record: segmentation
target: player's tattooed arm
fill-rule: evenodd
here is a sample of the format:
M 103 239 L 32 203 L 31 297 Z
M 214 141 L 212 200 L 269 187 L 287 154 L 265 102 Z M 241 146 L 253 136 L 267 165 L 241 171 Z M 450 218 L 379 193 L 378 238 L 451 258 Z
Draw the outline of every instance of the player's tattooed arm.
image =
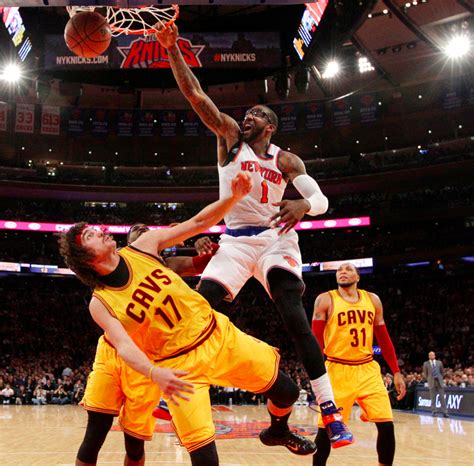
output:
M 295 178 L 300 175 L 306 174 L 306 169 L 303 161 L 297 155 L 287 151 L 281 151 L 281 152 L 278 158 L 278 167 L 282 172 L 287 180 L 291 181 Z
M 221 112 L 203 90 L 198 80 L 185 61 L 177 43 L 178 35 L 178 31 L 177 27 L 174 23 L 158 31 L 156 35 L 158 40 L 167 50 L 173 74 L 181 91 L 206 126 L 217 135 L 225 137 L 229 149 L 240 139 L 240 128 L 237 122 L 229 116 Z
M 313 320 L 324 320 L 324 321 L 328 319 L 331 308 L 331 300 L 329 295 L 327 292 L 319 295 L 317 297 L 314 304 L 313 316 Z

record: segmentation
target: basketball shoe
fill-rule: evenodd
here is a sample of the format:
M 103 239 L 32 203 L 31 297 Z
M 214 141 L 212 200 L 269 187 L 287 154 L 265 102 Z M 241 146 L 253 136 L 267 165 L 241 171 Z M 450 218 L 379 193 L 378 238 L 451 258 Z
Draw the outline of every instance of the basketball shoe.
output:
M 160 400 L 159 404 L 154 409 L 152 413 L 153 417 L 163 420 L 168 421 L 170 421 L 172 418 L 168 408 L 167 404 L 164 400 Z
M 282 434 L 275 435 L 270 428 L 260 431 L 259 437 L 262 443 L 267 446 L 285 446 L 291 453 L 298 455 L 306 455 L 313 454 L 317 449 L 314 442 L 292 431 L 288 430 Z
M 322 420 L 328 434 L 333 449 L 334 448 L 339 448 L 354 443 L 353 436 L 344 423 L 342 415 L 340 413 L 341 408 L 337 408 L 332 401 L 327 401 L 320 405 Z

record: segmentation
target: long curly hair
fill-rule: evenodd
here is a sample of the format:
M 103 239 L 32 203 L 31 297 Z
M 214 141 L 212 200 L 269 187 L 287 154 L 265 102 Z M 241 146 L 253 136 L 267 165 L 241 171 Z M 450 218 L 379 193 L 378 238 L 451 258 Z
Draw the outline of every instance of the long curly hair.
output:
M 76 236 L 81 234 L 87 224 L 86 222 L 80 222 L 71 227 L 66 233 L 62 233 L 58 241 L 59 247 L 59 251 L 67 266 L 74 272 L 81 282 L 93 289 L 97 287 L 101 289 L 100 276 L 91 265 L 94 258 L 93 254 L 86 248 L 76 242 Z

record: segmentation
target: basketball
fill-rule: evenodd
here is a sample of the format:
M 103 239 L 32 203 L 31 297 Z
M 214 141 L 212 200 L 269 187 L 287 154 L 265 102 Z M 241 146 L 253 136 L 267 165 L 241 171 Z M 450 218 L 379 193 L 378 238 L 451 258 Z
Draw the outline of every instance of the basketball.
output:
M 66 26 L 64 36 L 67 47 L 75 54 L 81 57 L 92 58 L 102 54 L 106 51 L 110 44 L 111 38 L 111 32 L 110 27 L 105 18 L 101 14 L 91 11 L 89 12 L 80 12 L 74 15 L 69 21 Z

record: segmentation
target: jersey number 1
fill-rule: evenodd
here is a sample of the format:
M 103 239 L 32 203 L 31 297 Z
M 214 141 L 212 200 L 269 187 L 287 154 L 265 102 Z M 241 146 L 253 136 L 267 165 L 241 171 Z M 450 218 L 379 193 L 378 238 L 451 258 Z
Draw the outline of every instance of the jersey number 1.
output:
M 262 190 L 262 194 L 260 202 L 264 204 L 268 203 L 268 185 L 266 181 L 264 179 L 261 184 Z

